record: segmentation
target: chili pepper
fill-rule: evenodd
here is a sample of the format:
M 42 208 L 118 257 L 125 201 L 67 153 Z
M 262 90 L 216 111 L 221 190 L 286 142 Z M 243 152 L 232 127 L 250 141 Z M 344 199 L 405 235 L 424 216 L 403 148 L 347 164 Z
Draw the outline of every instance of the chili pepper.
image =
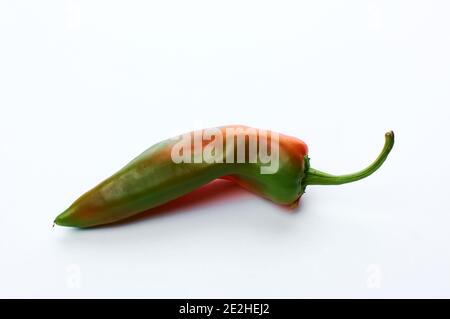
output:
M 198 161 L 177 163 L 173 156 L 180 140 L 172 138 L 161 142 L 151 147 L 113 175 L 80 197 L 65 211 L 55 218 L 55 223 L 62 226 L 89 227 L 116 222 L 168 202 L 192 191 L 218 178 L 228 179 L 249 190 L 278 204 L 296 206 L 307 185 L 337 185 L 357 181 L 374 173 L 385 161 L 394 144 L 394 135 L 392 131 L 385 133 L 385 144 L 378 158 L 366 168 L 356 173 L 337 176 L 328 174 L 311 168 L 307 145 L 302 141 L 294 137 L 240 126 L 226 126 L 215 130 L 226 137 L 227 129 L 237 130 L 235 139 L 245 144 L 246 149 L 250 149 L 252 138 L 266 142 L 258 145 L 258 152 L 265 148 L 272 154 L 278 151 L 278 169 L 272 173 L 262 173 L 267 166 L 267 160 L 251 158 L 247 153 L 244 162 L 242 157 L 236 162 L 238 155 L 237 142 L 230 148 L 228 139 L 221 155 L 220 148 L 215 151 L 216 161 Z M 200 141 L 202 147 L 208 146 L 208 139 Z M 195 138 L 197 132 L 191 132 L 187 136 Z M 276 137 L 278 144 L 272 144 Z M 189 154 L 182 154 L 186 160 Z M 195 151 L 193 145 L 191 150 Z

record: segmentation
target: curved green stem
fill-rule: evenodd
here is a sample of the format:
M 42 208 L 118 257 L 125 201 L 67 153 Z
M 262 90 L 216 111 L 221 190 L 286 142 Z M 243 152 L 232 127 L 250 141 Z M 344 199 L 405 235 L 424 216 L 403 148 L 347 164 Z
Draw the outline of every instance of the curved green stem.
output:
M 385 143 L 383 148 L 381 152 L 375 161 L 371 165 L 364 169 L 358 172 L 350 174 L 336 176 L 325 173 L 309 167 L 309 159 L 306 159 L 306 167 L 305 176 L 302 183 L 304 186 L 309 185 L 338 185 L 353 182 L 367 177 L 373 173 L 383 164 L 394 145 L 394 132 L 390 131 L 385 134 Z

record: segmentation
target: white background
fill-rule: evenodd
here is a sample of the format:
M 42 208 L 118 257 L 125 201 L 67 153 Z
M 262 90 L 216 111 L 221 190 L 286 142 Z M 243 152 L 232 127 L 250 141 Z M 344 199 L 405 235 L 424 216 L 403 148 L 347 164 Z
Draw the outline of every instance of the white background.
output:
M 450 297 L 449 123 L 450 91 L 450 2 L 443 1 L 103 1 L 0 1 L 0 297 L 127 297 L 178 298 L 254 297 L 283 298 L 316 297 Z M 397 143 L 384 166 L 373 176 L 357 183 L 336 187 L 309 187 L 296 214 L 226 183 L 216 184 L 160 216 L 144 218 L 116 226 L 82 230 L 51 226 L 54 218 L 74 200 L 155 142 L 194 129 L 236 123 L 271 129 L 303 139 L 309 145 L 312 167 L 333 173 L 349 173 L 370 164 L 382 147 L 384 131 L 394 129 Z

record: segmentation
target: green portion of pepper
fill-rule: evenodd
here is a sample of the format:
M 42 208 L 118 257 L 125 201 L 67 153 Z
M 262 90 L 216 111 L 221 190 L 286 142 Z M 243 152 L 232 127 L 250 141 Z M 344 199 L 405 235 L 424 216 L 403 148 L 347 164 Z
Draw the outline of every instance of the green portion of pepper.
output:
M 307 185 L 332 185 L 352 182 L 368 176 L 380 167 L 392 148 L 394 141 L 394 134 L 390 131 L 386 136 L 386 144 L 378 159 L 365 170 L 349 175 L 335 176 L 309 168 L 308 148 L 304 142 L 296 138 L 279 134 L 278 145 L 278 169 L 272 174 L 262 174 L 262 168 L 267 167 L 267 163 L 259 159 L 251 163 L 248 156 L 243 163 L 236 163 L 237 146 L 223 148 L 223 153 L 219 162 L 177 163 L 173 158 L 173 151 L 180 139 L 169 139 L 156 144 L 140 155 L 119 171 L 80 197 L 65 211 L 55 219 L 55 223 L 62 226 L 89 227 L 116 222 L 163 204 L 188 193 L 218 178 L 225 178 L 276 203 L 286 205 L 295 205 L 299 200 Z M 260 130 L 241 131 L 246 149 L 250 149 L 250 139 L 254 134 L 257 139 L 261 137 Z M 230 126 L 217 129 L 225 136 L 226 130 L 241 126 Z M 268 150 L 275 151 L 270 144 Z M 230 158 L 234 159 L 233 163 L 227 162 Z

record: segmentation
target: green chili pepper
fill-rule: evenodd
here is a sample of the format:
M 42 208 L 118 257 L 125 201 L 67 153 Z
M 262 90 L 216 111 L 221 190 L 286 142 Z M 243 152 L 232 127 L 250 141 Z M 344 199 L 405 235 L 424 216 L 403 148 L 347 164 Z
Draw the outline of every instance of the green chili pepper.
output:
M 394 144 L 394 135 L 392 131 L 385 134 L 385 145 L 377 159 L 365 169 L 352 174 L 337 176 L 321 172 L 310 167 L 307 147 L 304 142 L 296 138 L 268 131 L 263 131 L 241 126 L 229 126 L 219 128 L 193 132 L 178 138 L 169 139 L 156 144 L 140 155 L 119 171 L 80 197 L 65 211 L 55 218 L 55 223 L 62 226 L 89 227 L 116 222 L 168 202 L 192 191 L 218 178 L 231 180 L 241 186 L 278 204 L 296 206 L 307 185 L 336 185 L 353 182 L 369 176 L 383 164 Z M 219 139 L 228 136 L 228 131 L 234 131 L 235 135 L 221 144 Z M 240 147 L 244 147 L 246 152 L 243 156 Z

